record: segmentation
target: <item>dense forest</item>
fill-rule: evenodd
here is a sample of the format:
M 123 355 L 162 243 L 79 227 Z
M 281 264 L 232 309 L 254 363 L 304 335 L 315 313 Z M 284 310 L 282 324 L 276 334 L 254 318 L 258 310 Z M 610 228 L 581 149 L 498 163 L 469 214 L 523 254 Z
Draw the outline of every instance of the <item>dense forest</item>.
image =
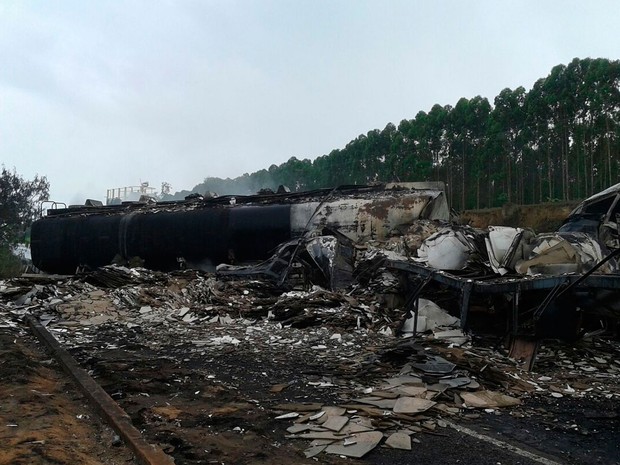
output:
M 314 160 L 291 158 L 285 163 L 232 179 L 207 178 L 191 191 L 203 193 L 210 190 L 219 194 L 247 194 L 284 184 L 294 191 L 341 185 L 396 181 L 445 181 L 450 205 L 457 210 L 498 206 L 508 202 L 526 204 L 557 200 L 581 199 L 620 181 L 620 61 L 575 58 L 570 64 L 555 66 L 547 77 L 538 79 L 529 91 L 522 87 L 502 90 L 491 103 L 486 97 L 461 98 L 454 106 L 436 104 L 428 112 L 420 111 L 412 120 L 403 120 L 396 126 L 390 122 L 383 130 L 375 129 L 357 137 L 344 147 Z

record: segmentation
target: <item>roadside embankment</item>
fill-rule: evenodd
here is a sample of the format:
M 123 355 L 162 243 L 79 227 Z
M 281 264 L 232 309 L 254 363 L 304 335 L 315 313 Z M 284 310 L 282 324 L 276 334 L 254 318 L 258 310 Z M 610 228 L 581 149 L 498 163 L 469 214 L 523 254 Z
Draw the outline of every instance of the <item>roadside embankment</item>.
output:
M 533 229 L 536 233 L 555 231 L 578 204 L 578 202 L 553 202 L 551 203 L 528 205 L 523 205 L 507 204 L 502 207 L 476 210 L 466 210 L 460 214 L 459 221 L 464 224 L 468 224 L 474 227 L 484 229 L 490 225 L 518 227 L 525 227 Z

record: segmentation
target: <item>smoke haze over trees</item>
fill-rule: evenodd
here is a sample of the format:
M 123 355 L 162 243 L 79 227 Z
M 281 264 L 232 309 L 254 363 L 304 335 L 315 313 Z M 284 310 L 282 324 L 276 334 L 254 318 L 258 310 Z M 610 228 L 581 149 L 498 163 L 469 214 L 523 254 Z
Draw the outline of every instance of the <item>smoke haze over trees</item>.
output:
M 522 87 L 504 89 L 491 102 L 485 97 L 462 98 L 453 106 L 436 104 L 428 112 L 419 111 L 414 118 L 360 135 L 345 146 L 313 160 L 292 158 L 283 164 L 232 179 L 207 178 L 191 191 L 202 193 L 210 191 L 220 194 L 250 194 L 267 187 L 274 189 L 282 183 L 294 190 L 306 190 L 348 184 L 399 181 L 444 181 L 450 205 L 457 210 L 498 206 L 508 202 L 528 204 L 554 200 L 581 199 L 620 181 L 620 61 L 575 58 L 570 64 L 555 66 L 547 77 L 539 79 L 528 92 Z M 177 193 L 177 199 L 190 192 Z

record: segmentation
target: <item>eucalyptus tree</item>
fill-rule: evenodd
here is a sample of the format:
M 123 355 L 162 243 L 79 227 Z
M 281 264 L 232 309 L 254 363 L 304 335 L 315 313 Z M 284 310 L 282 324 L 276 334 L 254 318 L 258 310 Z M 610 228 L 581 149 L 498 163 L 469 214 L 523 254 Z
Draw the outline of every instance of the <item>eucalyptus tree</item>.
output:
M 523 202 L 525 189 L 524 184 L 525 172 L 522 146 L 520 142 L 524 132 L 525 118 L 525 90 L 522 86 L 512 90 L 506 87 L 495 97 L 493 110 L 491 111 L 487 135 L 488 152 L 489 156 L 488 163 L 489 195 L 490 203 L 494 202 L 496 189 L 500 194 L 500 199 L 509 202 Z

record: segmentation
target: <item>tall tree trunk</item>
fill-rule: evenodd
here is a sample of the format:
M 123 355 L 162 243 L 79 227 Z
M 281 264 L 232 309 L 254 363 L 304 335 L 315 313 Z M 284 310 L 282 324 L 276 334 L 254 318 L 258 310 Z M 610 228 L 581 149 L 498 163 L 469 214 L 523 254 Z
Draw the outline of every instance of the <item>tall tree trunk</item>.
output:
M 526 204 L 525 187 L 525 172 L 524 165 L 522 157 L 520 158 L 517 157 L 517 163 L 516 167 L 519 174 L 518 178 L 519 180 L 518 184 L 519 186 L 519 204 Z
M 566 126 L 564 123 L 562 130 L 562 137 L 561 141 L 562 145 L 562 157 L 563 161 L 562 166 L 562 186 L 563 200 L 567 201 L 569 197 L 568 190 L 569 189 L 568 182 L 568 165 L 567 138 L 567 133 Z
M 463 140 L 462 145 L 462 172 L 461 201 L 461 210 L 465 210 L 465 202 L 466 194 L 465 196 L 466 185 L 465 164 L 465 140 Z
M 583 163 L 583 168 L 584 176 L 583 174 L 584 182 L 584 196 L 582 197 L 588 197 L 589 195 L 589 188 L 588 186 L 589 184 L 587 164 L 588 160 L 587 152 L 584 152 Z
M 487 165 L 487 199 L 485 207 L 489 208 L 494 206 L 494 179 L 492 179 L 492 168 L 491 166 L 492 164 L 490 159 L 489 162 L 485 165 Z
M 448 179 L 448 187 L 450 203 L 450 207 L 453 208 L 455 207 L 454 203 L 453 190 L 454 190 L 452 172 L 452 165 L 451 161 L 448 161 L 447 173 Z
M 508 202 L 512 202 L 512 169 L 511 156 L 507 154 L 507 198 Z
M 540 167 L 537 163 L 537 172 L 539 184 L 539 194 L 538 199 L 539 197 L 539 203 L 542 203 L 543 201 L 543 177 L 541 172 L 540 171 Z
M 583 146 L 584 143 L 583 140 L 581 141 L 582 151 L 578 152 L 575 158 L 575 169 L 576 171 L 575 178 L 577 186 L 575 188 L 575 197 L 577 198 L 581 198 L 580 195 L 581 186 L 580 177 L 580 172 L 581 166 L 579 162 L 580 160 L 580 155 L 582 155 L 582 157 L 585 152 L 585 148 Z
M 589 168 L 589 174 L 590 178 L 589 189 L 590 189 L 588 193 L 589 196 L 593 194 L 595 190 L 594 163 L 594 151 L 591 147 L 590 153 Z M 593 141 L 590 143 L 593 144 Z
M 610 133 L 609 124 L 609 119 L 606 115 L 605 119 L 606 127 L 606 139 L 607 152 L 608 170 L 608 176 L 609 176 L 607 184 L 609 186 L 613 185 L 612 170 L 611 152 L 610 141 L 610 136 L 609 131 Z
M 549 145 L 547 148 L 547 161 L 548 183 L 548 199 L 551 200 L 554 198 L 553 191 L 552 172 L 551 155 Z

